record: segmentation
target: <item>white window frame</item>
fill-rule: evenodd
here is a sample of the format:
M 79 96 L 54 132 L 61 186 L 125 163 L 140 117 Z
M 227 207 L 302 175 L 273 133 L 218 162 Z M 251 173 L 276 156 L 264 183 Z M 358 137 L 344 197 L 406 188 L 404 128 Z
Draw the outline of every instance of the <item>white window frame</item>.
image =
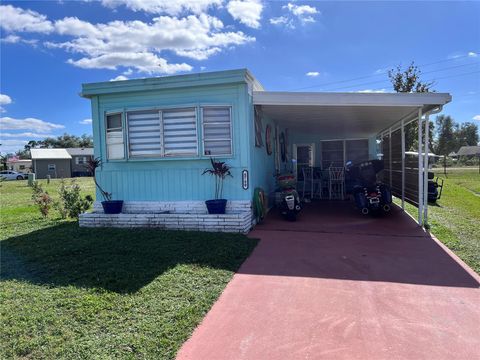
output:
M 125 143 L 127 155 L 129 159 L 153 159 L 176 158 L 187 158 L 198 157 L 199 153 L 199 144 L 198 119 L 197 106 L 191 105 L 185 105 L 187 106 L 163 107 L 151 107 L 143 108 L 127 109 L 124 111 L 127 139 Z M 196 140 L 195 143 L 195 152 L 188 154 L 165 154 L 165 139 L 164 134 L 165 134 L 163 113 L 168 111 L 185 110 L 189 110 L 193 110 L 194 115 L 195 135 Z M 156 154 L 152 155 L 131 155 L 130 147 L 129 132 L 129 120 L 128 113 L 141 112 L 143 111 L 148 111 L 157 112 L 159 117 L 160 135 L 159 141 L 161 150 L 159 155 Z
M 87 157 L 85 156 L 77 156 L 75 161 L 76 165 L 85 165 L 87 162 Z M 82 162 L 80 162 L 80 159 L 82 159 Z
M 47 171 L 56 171 L 56 164 L 48 164 L 47 167 Z
M 125 129 L 126 125 L 124 120 L 125 112 L 121 110 L 117 110 L 115 111 L 106 111 L 104 116 L 105 136 L 105 148 L 106 152 L 105 155 L 108 161 L 120 161 L 125 160 L 126 156 L 126 141 L 125 136 L 126 132 Z M 113 159 L 109 158 L 108 153 L 108 142 L 107 144 L 108 138 L 108 116 L 112 116 L 113 115 L 120 115 L 121 117 L 121 127 L 120 127 L 122 135 L 123 143 L 123 157 L 121 158 L 115 158 Z M 112 128 L 115 129 L 119 129 L 117 128 Z
M 209 157 L 207 158 L 216 157 L 230 157 L 234 155 L 233 151 L 234 147 L 233 143 L 234 139 L 233 128 L 233 118 L 232 105 L 201 105 L 200 108 L 201 112 L 202 132 L 202 157 Z M 204 108 L 229 108 L 230 124 L 230 139 L 218 139 L 213 141 L 221 141 L 230 140 L 230 154 L 212 154 L 214 155 L 205 154 L 205 133 L 204 112 Z

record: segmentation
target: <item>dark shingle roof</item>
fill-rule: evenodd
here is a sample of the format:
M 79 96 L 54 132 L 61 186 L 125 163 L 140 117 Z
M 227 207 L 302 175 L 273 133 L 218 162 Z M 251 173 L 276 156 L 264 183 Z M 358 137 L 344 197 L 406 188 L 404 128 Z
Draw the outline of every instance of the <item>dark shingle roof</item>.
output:
M 458 150 L 457 155 L 461 156 L 476 155 L 480 155 L 480 146 L 463 146 Z

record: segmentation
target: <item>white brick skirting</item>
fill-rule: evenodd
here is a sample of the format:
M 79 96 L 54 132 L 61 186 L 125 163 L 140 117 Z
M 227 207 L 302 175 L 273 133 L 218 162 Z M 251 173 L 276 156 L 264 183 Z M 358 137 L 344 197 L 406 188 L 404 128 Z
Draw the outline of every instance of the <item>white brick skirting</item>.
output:
M 166 211 L 173 213 L 202 214 L 207 214 L 207 209 L 204 201 L 125 201 L 123 205 L 122 213 L 158 213 Z M 251 201 L 245 200 L 234 200 L 227 202 L 226 213 L 250 211 L 252 210 L 252 205 Z M 103 213 L 101 202 L 94 202 L 94 212 L 98 212 Z
M 229 201 L 227 204 L 226 214 L 208 214 L 204 202 L 199 201 L 189 202 L 125 202 L 123 209 L 121 214 L 104 214 L 101 203 L 97 202 L 94 205 L 94 212 L 80 215 L 79 225 L 82 227 L 114 227 L 123 228 L 150 227 L 173 230 L 209 231 L 214 232 L 248 233 L 252 227 L 254 221 L 250 201 Z

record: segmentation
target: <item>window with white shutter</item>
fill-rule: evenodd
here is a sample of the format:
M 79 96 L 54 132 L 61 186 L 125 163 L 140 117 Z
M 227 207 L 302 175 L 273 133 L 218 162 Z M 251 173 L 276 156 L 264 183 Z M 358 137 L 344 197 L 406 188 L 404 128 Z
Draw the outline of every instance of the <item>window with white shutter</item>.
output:
M 113 114 L 106 114 L 106 134 L 107 156 L 108 159 L 122 159 L 125 157 L 124 150 L 124 141 L 122 121 L 122 113 L 117 113 Z
M 185 108 L 183 109 L 171 109 L 162 111 L 164 155 L 167 156 L 177 156 L 198 155 L 197 145 L 198 143 L 197 133 L 196 108 Z
M 227 155 L 231 155 L 232 153 L 231 113 L 231 108 L 229 107 L 211 106 L 213 107 L 203 107 L 202 110 L 203 132 L 203 147 L 204 155 L 210 156 Z
M 129 151 L 129 155 L 132 157 L 161 157 L 163 152 L 162 145 L 161 126 L 160 119 L 161 113 L 157 110 L 151 110 L 147 111 L 127 112 L 128 129 Z

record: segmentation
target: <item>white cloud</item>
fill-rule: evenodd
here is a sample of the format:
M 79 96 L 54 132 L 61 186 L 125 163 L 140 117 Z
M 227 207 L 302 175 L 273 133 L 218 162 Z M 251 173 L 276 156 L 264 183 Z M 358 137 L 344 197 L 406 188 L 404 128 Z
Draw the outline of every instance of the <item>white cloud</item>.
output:
M 118 66 L 122 66 L 126 67 L 131 66 L 136 68 L 140 72 L 151 74 L 157 73 L 172 74 L 183 71 L 190 71 L 193 67 L 185 63 L 179 64 L 170 64 L 164 59 L 158 57 L 154 54 L 146 52 L 147 53 L 115 53 L 105 54 L 95 57 L 85 57 L 78 60 L 69 59 L 67 62 L 76 66 L 87 69 L 107 69 L 116 70 Z
M 278 26 L 283 26 L 287 28 L 294 29 L 296 27 L 293 19 L 287 16 L 282 16 L 278 17 L 272 18 L 269 20 L 270 24 Z
M 55 129 L 60 129 L 65 127 L 64 125 L 47 122 L 39 119 L 33 118 L 18 119 L 7 117 L 2 117 L 0 120 L 0 129 L 5 130 L 32 130 L 36 132 L 49 132 Z
M 10 97 L 11 96 L 9 96 L 5 94 L 0 94 L 0 105 L 6 105 L 12 103 L 12 101 Z
M 277 17 L 269 19 L 269 22 L 274 25 L 283 24 L 287 23 L 288 19 L 288 18 L 284 16 L 279 16 L 281 17 Z
M 286 5 L 282 6 L 282 9 L 287 12 L 286 14 L 281 16 L 272 18 L 269 20 L 270 24 L 278 26 L 283 26 L 287 28 L 294 29 L 296 28 L 296 24 L 306 25 L 307 24 L 316 22 L 314 15 L 318 15 L 321 13 L 315 7 L 307 5 L 298 5 L 290 3 Z
M 363 90 L 356 91 L 354 92 L 361 93 L 385 93 L 388 91 L 385 89 L 365 89 Z
M 307 72 L 306 75 L 307 76 L 312 77 L 316 77 L 320 75 L 320 73 L 316 71 L 309 71 L 311 72 Z
M 475 115 L 473 118 L 473 120 L 480 121 L 480 113 L 479 115 Z
M 134 71 L 130 68 L 123 72 L 123 75 L 128 76 L 132 74 L 133 72 Z
M 0 5 L 0 27 L 9 32 L 15 32 L 13 31 L 24 32 L 51 33 L 54 29 L 51 21 L 47 20 L 46 16 L 31 10 L 27 10 L 9 5 Z
M 12 138 L 29 138 L 31 139 L 35 138 L 44 139 L 44 138 L 53 136 L 55 135 L 50 134 L 36 133 L 32 132 L 12 133 L 8 133 L 2 132 L 1 136 L 3 137 Z
M 123 75 L 118 75 L 118 76 L 109 80 L 110 81 L 121 81 L 128 80 L 128 77 L 127 77 Z
M 67 17 L 60 20 L 55 21 L 55 28 L 56 32 L 62 35 L 81 36 L 100 36 L 100 30 L 94 25 L 88 22 L 79 19 L 75 17 Z
M 83 125 L 88 125 L 92 124 L 92 119 L 88 118 L 87 119 L 81 120 L 79 123 Z
M 4 38 L 0 39 L 0 42 L 8 44 L 15 44 L 22 43 L 30 45 L 35 46 L 37 45 L 38 41 L 37 39 L 25 39 L 17 35 L 11 35 L 13 34 L 9 35 Z
M 287 3 L 289 4 L 283 6 L 282 8 L 287 10 L 297 17 L 299 21 L 303 24 L 310 23 L 314 23 L 315 21 L 314 17 L 312 16 L 315 15 L 320 14 L 320 13 L 315 7 L 307 5 L 295 5 L 297 4 Z
M 9 35 L 4 38 L 1 39 L 1 42 L 6 43 L 17 43 L 21 41 L 21 37 L 16 35 Z
M 227 9 L 231 16 L 235 19 L 249 27 L 257 29 L 260 28 L 260 24 L 261 14 L 263 10 L 263 4 L 258 0 L 231 0 L 227 5 Z
M 222 5 L 223 0 L 101 0 L 101 3 L 105 6 L 111 8 L 115 8 L 120 6 L 124 6 L 133 11 L 141 11 L 149 13 L 158 14 L 164 13 L 170 15 L 176 16 L 181 14 L 183 12 L 189 12 L 197 14 L 205 12 L 209 7 Z
M 4 139 L 0 140 L 0 152 L 5 153 L 13 153 L 19 150 L 24 149 L 24 146 L 28 143 L 28 139 L 19 139 L 3 140 Z
M 248 36 L 240 31 L 225 30 L 222 20 L 204 13 L 182 17 L 162 16 L 157 17 L 148 22 L 140 21 L 114 21 L 107 23 L 93 24 L 75 17 L 69 17 L 53 22 L 49 21 L 42 14 L 35 13 L 36 17 L 49 22 L 52 31 L 67 38 L 63 42 L 53 41 L 45 41 L 44 45 L 49 48 L 63 50 L 73 54 L 68 63 L 78 67 L 89 69 L 116 69 L 120 67 L 127 68 L 126 72 L 135 71 L 150 74 L 172 74 L 178 72 L 191 71 L 193 67 L 185 62 L 171 63 L 162 55 L 166 52 L 172 52 L 178 56 L 200 60 L 204 60 L 226 49 L 254 41 L 254 37 Z M 207 2 L 202 0 L 190 2 L 182 0 L 179 4 L 167 1 L 146 2 L 136 1 L 123 1 L 115 2 L 116 6 L 121 4 L 143 11 L 140 7 L 154 4 L 168 8 L 170 13 L 175 13 L 174 9 L 180 5 L 181 11 L 194 11 L 210 4 L 220 4 L 219 0 Z M 10 7 L 16 15 L 31 11 Z M 20 31 L 19 26 L 10 28 Z M 113 2 L 108 6 L 114 6 Z
M 12 101 L 10 97 L 8 95 L 4 94 L 0 94 L 0 113 L 2 113 L 6 112 L 6 111 L 2 105 L 7 105 L 11 103 L 12 103 Z
M 470 57 L 476 57 L 479 55 L 475 52 L 471 52 L 473 51 L 467 53 L 469 54 L 466 54 Z

